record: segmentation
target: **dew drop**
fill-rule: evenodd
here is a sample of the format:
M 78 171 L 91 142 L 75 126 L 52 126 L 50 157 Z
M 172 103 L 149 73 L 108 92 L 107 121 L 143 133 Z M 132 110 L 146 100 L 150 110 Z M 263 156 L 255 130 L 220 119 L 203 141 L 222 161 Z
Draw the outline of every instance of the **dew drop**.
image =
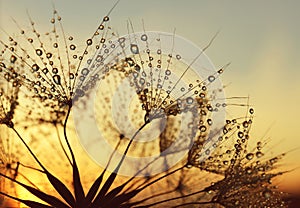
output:
M 124 43 L 125 42 L 125 38 L 123 37 L 121 38 L 119 38 L 118 41 L 120 43 Z
M 171 73 L 171 71 L 170 70 L 166 70 L 165 73 L 168 77 Z
M 57 68 L 53 68 L 52 71 L 52 73 L 57 74 L 58 73 L 58 69 Z
M 109 17 L 107 16 L 106 15 L 103 19 L 104 23 L 105 22 L 109 21 Z
M 71 44 L 70 47 L 71 50 L 75 50 L 76 48 L 77 47 L 73 44 Z
M 145 83 L 145 79 L 143 78 L 141 78 L 139 82 L 140 82 L 140 84 L 144 85 Z
M 43 53 L 41 49 L 36 49 L 36 54 L 39 56 L 41 56 Z
M 206 126 L 203 125 L 199 127 L 199 129 L 201 132 L 205 132 L 207 130 Z
M 101 24 L 99 27 L 99 30 L 103 30 L 104 29 L 104 25 Z
M 249 167 L 248 166 L 245 170 L 247 174 L 251 174 L 252 173 L 252 169 Z
M 208 81 L 211 82 L 213 82 L 215 79 L 216 78 L 212 75 L 208 77 Z
M 85 93 L 82 89 L 76 89 L 75 94 L 76 92 L 76 96 L 81 97 L 82 97 L 86 94 Z
M 250 114 L 253 114 L 254 113 L 254 109 L 252 108 L 250 108 L 249 111 Z
M 253 153 L 249 153 L 246 155 L 246 159 L 250 160 L 253 159 L 254 155 Z
M 37 64 L 33 64 L 32 66 L 32 70 L 35 72 L 37 72 L 40 68 Z
M 139 53 L 139 49 L 137 45 L 135 44 L 131 44 L 130 49 L 133 54 L 138 54 Z
M 243 138 L 244 134 L 243 132 L 239 131 L 238 133 L 238 137 L 241 138 Z
M 92 45 L 92 39 L 88 39 L 86 42 L 88 46 Z
M 264 191 L 263 194 L 263 195 L 265 198 L 269 198 L 273 195 L 272 194 L 271 192 L 267 190 L 268 191 Z
M 143 34 L 141 37 L 142 42 L 143 41 L 147 41 L 148 38 L 146 34 Z
M 54 83 L 58 85 L 61 85 L 61 77 L 58 75 L 54 75 L 53 78 Z
M 90 73 L 89 69 L 85 68 L 83 70 L 82 68 L 81 74 L 85 76 L 88 75 L 89 71 Z
M 47 53 L 46 56 L 49 60 L 52 56 L 52 53 Z
M 190 97 L 186 98 L 187 105 L 188 104 L 192 104 L 194 100 L 192 97 Z
M 212 125 L 213 121 L 212 123 L 212 119 L 208 119 L 207 121 L 208 125 Z
M 256 153 L 256 157 L 259 158 L 263 156 L 263 153 L 259 151 L 257 152 Z
M 247 121 L 244 121 L 243 123 L 243 127 L 246 128 L 249 126 Z
M 45 74 L 49 73 L 48 72 L 48 70 L 49 69 L 46 68 L 42 69 L 42 72 Z
M 74 79 L 75 77 L 73 73 L 70 73 L 69 77 L 70 79 Z
M 13 65 L 15 63 L 17 59 L 16 56 L 12 55 L 11 56 L 10 61 Z

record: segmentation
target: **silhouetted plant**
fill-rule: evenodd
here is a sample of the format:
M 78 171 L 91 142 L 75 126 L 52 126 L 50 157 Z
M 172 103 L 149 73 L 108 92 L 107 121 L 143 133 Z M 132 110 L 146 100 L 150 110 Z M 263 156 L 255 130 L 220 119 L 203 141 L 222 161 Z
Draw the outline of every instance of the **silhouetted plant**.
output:
M 20 41 L 8 35 L 8 42 L 1 40 L 2 46 L 0 76 L 0 126 L 15 135 L 9 137 L 1 132 L 1 180 L 9 181 L 15 186 L 21 186 L 39 200 L 27 200 L 1 186 L 1 195 L 12 199 L 30 207 L 88 207 L 92 208 L 105 207 L 203 207 L 288 207 L 284 199 L 288 194 L 279 192 L 272 183 L 273 178 L 284 173 L 275 170 L 277 164 L 284 154 L 268 159 L 263 152 L 260 140 L 255 150 L 250 150 L 247 143 L 251 140 L 250 131 L 253 118 L 253 109 L 246 104 L 236 104 L 240 106 L 246 106 L 250 113 L 244 117 L 225 121 L 223 117 L 214 117 L 215 113 L 224 111 L 227 106 L 222 85 L 214 85 L 228 64 L 215 71 L 207 69 L 205 64 L 199 67 L 207 71 L 203 78 L 193 71 L 193 64 L 204 56 L 204 52 L 211 44 L 215 36 L 200 53 L 193 53 L 189 57 L 176 51 L 177 35 L 157 32 L 146 32 L 136 33 L 131 23 L 128 23 L 128 35 L 120 36 L 108 25 L 110 14 L 117 2 L 87 41 L 82 51 L 74 42 L 74 37 L 66 35 L 59 15 L 55 9 L 51 21 L 53 29 L 44 35 L 39 33 L 33 21 L 29 16 L 32 31 L 25 31 L 18 26 L 21 32 Z M 74 139 L 70 137 L 72 128 L 68 123 L 73 108 L 78 108 L 85 115 L 88 102 L 98 86 L 96 117 L 101 120 L 99 127 L 106 140 L 116 147 L 105 159 L 106 165 L 103 170 L 94 170 L 88 174 L 96 176 L 89 184 L 82 182 L 83 169 L 78 168 L 79 155 L 71 145 Z M 39 140 L 57 141 L 58 146 L 52 145 L 49 154 L 60 159 L 61 169 L 72 167 L 72 173 L 66 172 L 66 182 L 54 175 L 50 161 L 41 158 L 33 148 L 34 142 Z M 142 162 L 131 168 L 134 172 L 133 176 L 119 176 L 128 155 L 143 157 L 150 156 L 154 151 L 158 155 L 146 163 Z M 24 165 L 17 152 L 11 153 L 8 145 L 15 137 L 24 145 L 36 164 Z M 32 181 L 29 173 L 25 175 L 18 171 L 19 166 L 29 169 L 47 180 L 48 188 L 40 188 Z M 152 128 L 160 133 L 154 140 L 141 145 L 135 142 L 140 136 L 147 127 Z M 30 132 L 36 127 L 23 121 L 38 125 L 42 139 Z M 169 159 L 183 151 L 187 152 L 175 163 Z M 152 173 L 158 163 L 163 165 L 164 171 Z M 53 129 L 54 134 L 42 134 L 43 128 Z M 113 115 L 121 121 L 115 125 Z M 130 123 L 134 123 L 136 128 L 132 130 Z M 26 180 L 20 180 L 20 173 Z M 15 159 L 4 160 L 8 156 Z M 110 114 L 113 107 L 115 115 Z M 91 139 L 93 146 L 97 142 Z M 89 132 L 82 132 L 90 137 Z M 116 156 L 120 151 L 123 156 Z M 29 133 L 31 140 L 26 139 Z M 114 95 L 118 101 L 116 106 Z

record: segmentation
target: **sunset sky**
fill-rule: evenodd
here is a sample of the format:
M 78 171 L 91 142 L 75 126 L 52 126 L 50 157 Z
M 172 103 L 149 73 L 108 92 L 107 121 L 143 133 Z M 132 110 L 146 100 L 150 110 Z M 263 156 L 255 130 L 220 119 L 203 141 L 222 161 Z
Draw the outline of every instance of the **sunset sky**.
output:
M 261 138 L 266 134 L 266 138 L 270 138 L 271 145 L 275 154 L 290 150 L 300 146 L 299 124 L 300 112 L 300 34 L 299 14 L 300 1 L 294 0 L 280 1 L 282 0 L 226 1 L 172 0 L 155 0 L 151 1 L 141 0 L 122 0 L 110 16 L 111 20 L 111 26 L 120 34 L 127 34 L 127 29 L 126 25 L 128 20 L 132 21 L 136 31 L 142 31 L 142 20 L 144 21 L 145 29 L 151 31 L 162 31 L 172 33 L 175 27 L 177 34 L 191 41 L 202 48 L 209 42 L 216 32 L 220 32 L 213 44 L 206 52 L 215 66 L 219 67 L 231 62 L 230 68 L 221 76 L 224 85 L 228 85 L 225 90 L 227 96 L 250 96 L 250 104 L 255 108 L 255 117 L 252 132 L 253 137 Z M 53 0 L 56 8 L 62 17 L 65 30 L 69 34 L 86 39 L 94 32 L 99 22 L 112 6 L 114 1 L 108 0 L 101 0 L 77 1 L 67 0 L 61 1 Z M 0 27 L 11 33 L 17 33 L 18 30 L 11 20 L 12 16 L 23 28 L 29 28 L 26 11 L 27 9 L 39 29 L 46 31 L 51 27 L 49 21 L 52 15 L 52 1 L 28 0 L 0 0 Z M 291 174 L 300 183 L 299 174 Z M 289 161 L 297 162 L 290 156 Z

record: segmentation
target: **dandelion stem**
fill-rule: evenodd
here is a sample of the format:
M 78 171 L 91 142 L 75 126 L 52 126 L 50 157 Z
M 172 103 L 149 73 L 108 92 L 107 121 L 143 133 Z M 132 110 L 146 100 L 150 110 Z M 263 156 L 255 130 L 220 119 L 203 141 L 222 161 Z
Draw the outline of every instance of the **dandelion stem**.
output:
M 64 134 L 65 140 L 69 149 L 69 151 L 70 151 L 73 163 L 75 162 L 75 157 L 72 149 L 70 144 L 68 140 L 67 133 L 67 124 L 69 116 L 71 111 L 72 106 L 70 103 L 69 106 L 66 117 L 65 119 L 63 129 L 64 127 Z
M 203 192 L 207 191 L 207 188 L 203 189 L 199 191 L 195 192 L 189 194 L 176 197 L 167 199 L 160 201 L 150 204 L 146 205 L 147 207 L 154 206 L 158 204 L 159 204 L 172 201 L 175 200 L 184 198 L 192 196 Z
M 176 191 L 176 189 L 175 189 L 168 191 L 152 195 L 139 201 L 132 203 L 130 204 L 133 206 L 147 201 L 151 199 L 153 199 L 157 197 L 169 194 Z M 151 206 L 152 204 L 148 205 L 146 206 Z
M 93 203 L 92 208 L 100 206 L 102 201 L 105 196 L 105 195 L 113 183 L 121 166 L 122 165 L 125 158 L 133 141 L 138 134 L 146 125 L 150 123 L 150 120 L 145 120 L 145 122 L 135 133 L 128 144 L 126 148 L 120 161 L 115 169 L 110 175 L 101 189 L 99 193 Z M 124 187 L 124 183 L 123 185 L 119 187 L 118 186 L 119 190 L 114 190 L 119 193 Z
M 139 191 L 137 192 L 139 192 L 150 186 L 159 181 L 165 178 L 166 177 L 167 177 L 179 171 L 180 170 L 181 170 L 186 166 L 182 166 L 178 168 L 170 172 L 169 172 L 166 174 L 158 178 L 142 187 L 138 189 Z
M 19 133 L 13 126 L 12 129 L 20 139 L 24 145 L 25 145 L 27 149 L 33 157 L 35 160 L 44 171 L 47 172 L 47 170 L 42 164 L 30 148 Z
M 216 202 L 208 201 L 206 202 L 195 202 L 185 203 L 171 207 L 174 208 L 181 207 L 189 205 L 198 205 L 211 204 L 209 205 L 214 204 L 216 204 Z
M 55 126 L 58 138 L 60 145 L 62 149 L 70 164 L 71 166 L 72 164 L 72 163 L 62 143 L 62 141 L 60 135 L 59 134 L 58 127 L 55 123 Z

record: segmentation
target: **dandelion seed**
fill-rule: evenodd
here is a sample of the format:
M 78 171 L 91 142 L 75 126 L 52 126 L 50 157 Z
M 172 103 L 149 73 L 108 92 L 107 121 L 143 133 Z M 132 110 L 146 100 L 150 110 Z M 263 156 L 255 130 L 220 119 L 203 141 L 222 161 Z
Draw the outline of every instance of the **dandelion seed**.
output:
M 271 179 L 283 173 L 275 171 L 276 165 L 282 155 L 269 159 L 265 158 L 263 146 L 260 142 L 254 151 L 247 148 L 254 111 L 251 107 L 248 114 L 245 118 L 232 119 L 225 121 L 225 109 L 228 105 L 247 106 L 243 104 L 227 103 L 219 77 L 228 65 L 215 70 L 203 52 L 211 45 L 213 38 L 203 50 L 187 50 L 198 52 L 190 54 L 181 50 L 180 46 L 195 49 L 195 47 L 177 35 L 158 32 L 135 32 L 132 23 L 128 27 L 128 35 L 120 37 L 114 33 L 108 23 L 110 19 L 110 12 L 102 20 L 93 35 L 81 44 L 73 44 L 74 36 L 66 36 L 59 14 L 55 9 L 50 21 L 53 29 L 44 36 L 39 34 L 34 22 L 30 19 L 32 30 L 26 31 L 19 27 L 23 41 L 16 42 L 10 35 L 7 43 L 1 40 L 2 47 L 0 77 L 0 122 L 1 126 L 13 131 L 18 137 L 37 164 L 38 168 L 23 165 L 16 160 L 3 162 L 5 151 L 1 149 L 1 169 L 3 165 L 9 171 L 0 175 L 12 184 L 21 186 L 43 202 L 25 201 L 15 193 L 11 193 L 1 190 L 1 195 L 12 198 L 28 206 L 81 207 L 123 207 L 180 206 L 197 204 L 218 205 L 227 207 L 270 206 L 277 207 L 286 205 L 282 199 L 283 195 L 270 184 Z M 73 115 L 85 131 L 77 131 L 80 137 L 88 137 L 83 142 L 83 146 L 92 150 L 90 154 L 96 158 L 104 158 L 99 153 L 105 152 L 108 157 L 104 159 L 103 172 L 94 171 L 96 179 L 87 184 L 83 182 L 83 169 L 78 168 L 78 151 L 75 155 L 69 139 L 68 119 L 72 108 L 77 108 Z M 49 167 L 53 164 L 44 150 L 40 152 L 34 151 L 35 147 L 40 140 L 33 135 L 34 131 L 26 125 L 24 129 L 31 134 L 31 142 L 26 141 L 14 126 L 16 118 L 15 113 L 18 107 L 18 112 L 24 112 L 16 117 L 36 125 L 40 131 L 42 125 L 46 125 L 52 133 L 43 136 L 51 145 L 51 152 L 56 151 L 61 163 L 55 165 L 73 170 L 67 183 L 51 174 Z M 45 188 L 39 189 L 29 179 L 26 185 L 17 178 L 19 164 L 47 178 L 47 185 L 56 191 L 57 195 L 52 194 Z M 97 87 L 96 95 L 97 111 L 88 111 L 96 107 L 89 100 Z M 167 184 L 167 190 L 159 194 L 152 187 Z M 28 99 L 28 105 L 23 108 L 19 104 L 18 99 Z M 110 152 L 99 141 L 106 141 L 113 147 Z M 2 82 L 12 88 L 8 91 L 2 86 Z M 52 136 L 59 144 L 55 146 L 52 142 Z M 201 177 L 210 181 L 200 182 Z M 90 122 L 89 118 L 94 117 L 98 118 Z M 93 130 L 95 123 L 97 128 L 97 133 Z M 80 45 L 85 45 L 80 53 Z M 193 178 L 197 178 L 197 188 Z M 57 134 L 53 137 L 53 128 Z M 62 134 L 65 140 L 61 141 Z

